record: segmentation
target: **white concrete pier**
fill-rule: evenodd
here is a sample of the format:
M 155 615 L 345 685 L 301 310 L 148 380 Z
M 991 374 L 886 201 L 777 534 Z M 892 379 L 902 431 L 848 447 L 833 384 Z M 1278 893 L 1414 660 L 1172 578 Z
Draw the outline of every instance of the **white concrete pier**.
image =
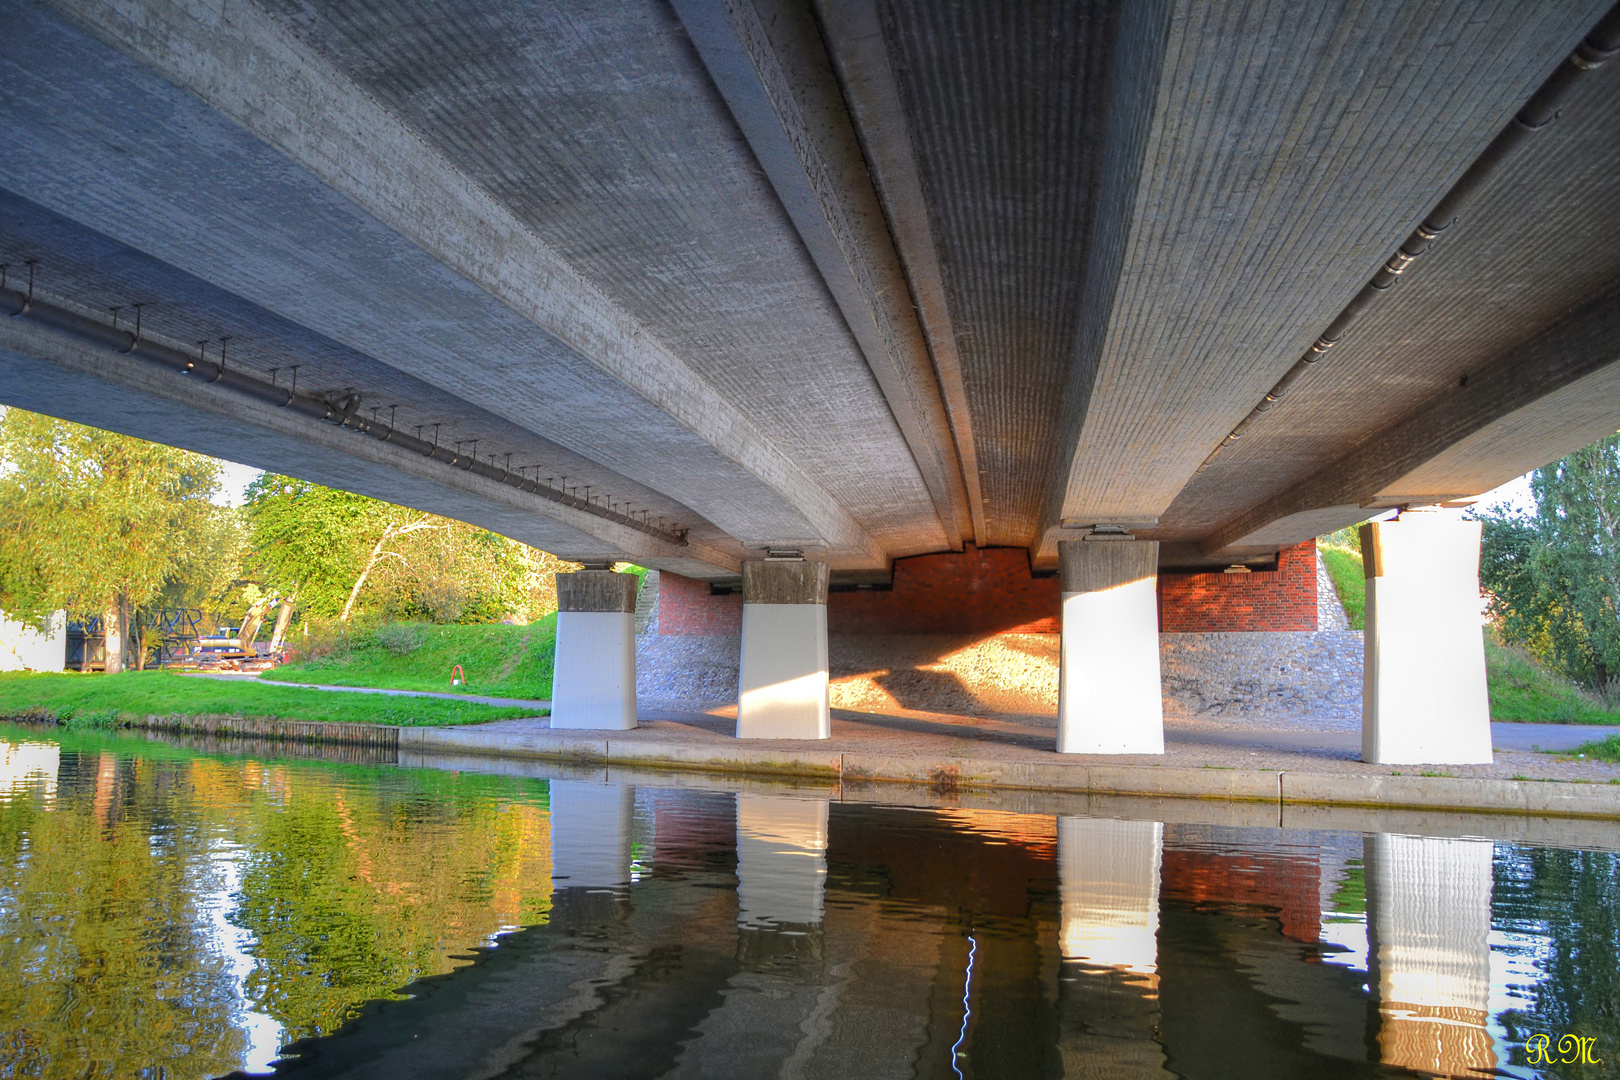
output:
M 1156 590 L 1158 544 L 1149 540 L 1064 541 L 1058 544 L 1062 581 L 1062 637 L 1059 682 L 1059 728 L 1057 748 L 1060 753 L 1119 754 L 1163 754 L 1164 738 Z
M 1372 522 L 1360 527 L 1366 578 L 1365 653 L 1362 738 L 1362 760 L 1382 764 L 1488 764 L 1493 760 L 1478 575 L 1481 523 L 1452 520 L 1433 513 L 1411 513 L 1394 521 Z
M 831 734 L 828 689 L 827 591 L 829 578 L 827 564 L 775 559 L 743 564 L 743 606 L 737 733 L 738 738 L 827 739 Z
M 588 570 L 556 575 L 559 605 L 550 725 L 554 729 L 627 730 L 637 727 L 634 615 L 638 578 L 605 570 Z

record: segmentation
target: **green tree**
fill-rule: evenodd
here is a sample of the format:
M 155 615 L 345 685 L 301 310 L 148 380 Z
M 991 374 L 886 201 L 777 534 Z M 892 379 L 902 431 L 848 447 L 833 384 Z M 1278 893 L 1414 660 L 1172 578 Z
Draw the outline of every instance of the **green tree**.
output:
M 62 609 L 74 617 L 101 615 L 106 636 L 106 670 L 114 673 L 123 667 L 128 620 L 135 610 L 156 600 L 165 589 L 181 589 L 201 564 L 231 548 L 229 515 L 209 501 L 218 487 L 218 461 L 201 455 L 12 408 L 0 418 L 0 605 L 18 617 L 37 619 Z M 205 576 L 212 582 L 220 569 L 213 565 Z
M 1526 646 L 1530 651 L 1601 691 L 1608 690 L 1612 673 L 1620 672 L 1620 501 L 1620 439 L 1619 435 L 1600 441 L 1533 473 L 1530 483 L 1537 507 L 1533 517 L 1508 513 L 1485 514 L 1480 580 L 1492 597 L 1492 613 L 1505 640 Z
M 249 530 L 250 562 L 263 588 L 282 598 L 284 617 L 294 602 L 309 615 L 348 622 L 358 614 L 448 622 L 484 622 L 527 609 L 535 560 L 527 547 L 478 527 L 285 476 L 265 474 L 248 486 L 244 509 Z

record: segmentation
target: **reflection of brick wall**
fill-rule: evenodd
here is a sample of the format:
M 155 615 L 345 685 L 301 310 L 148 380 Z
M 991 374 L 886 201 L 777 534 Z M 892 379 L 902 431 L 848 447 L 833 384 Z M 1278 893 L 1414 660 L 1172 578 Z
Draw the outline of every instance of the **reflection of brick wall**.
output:
M 1317 554 L 1313 540 L 1279 552 L 1278 570 L 1243 574 L 1162 572 L 1158 579 L 1160 630 L 1167 633 L 1193 633 L 1259 631 L 1313 631 L 1317 629 Z
M 963 552 L 919 556 L 895 561 L 892 590 L 841 592 L 829 596 L 829 632 L 853 634 L 950 634 L 1057 633 L 1060 629 L 1061 585 L 1056 577 L 1033 578 L 1026 550 L 1021 548 L 974 549 L 970 544 Z
M 1267 853 L 1227 853 L 1198 848 L 1179 848 L 1167 841 L 1162 859 L 1161 898 L 1225 908 L 1251 905 L 1276 912 L 1284 935 L 1299 942 L 1316 942 L 1320 936 L 1321 920 L 1319 886 L 1321 866 L 1315 857 L 1280 857 Z
M 660 634 L 685 636 L 708 635 L 740 636 L 742 599 L 740 593 L 712 596 L 710 585 L 704 581 L 685 578 L 668 571 L 659 574 L 658 629 Z

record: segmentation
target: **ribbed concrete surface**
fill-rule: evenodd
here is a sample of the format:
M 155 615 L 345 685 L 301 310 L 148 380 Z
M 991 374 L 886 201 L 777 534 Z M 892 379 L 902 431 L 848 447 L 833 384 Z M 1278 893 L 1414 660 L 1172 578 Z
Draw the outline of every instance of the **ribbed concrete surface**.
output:
M 1295 361 L 1544 78 L 1602 9 L 1599 4 L 1499 2 L 1413 5 L 1390 0 L 1298 8 L 1288 4 L 1184 5 L 1173 22 L 1143 188 L 1137 199 L 1121 300 L 1105 345 L 1064 503 L 1064 516 L 1162 515 L 1207 454 Z
M 102 317 L 144 301 L 146 331 L 184 347 L 230 335 L 235 364 L 325 393 L 358 392 L 369 409 L 567 486 L 691 532 L 682 552 L 461 476 L 436 476 L 336 430 L 318 432 L 172 373 L 130 374 L 139 359 L 71 351 L 22 318 L 0 340 L 0 400 L 195 448 L 467 519 L 571 557 L 623 557 L 713 580 L 765 547 L 803 546 L 841 581 L 881 579 L 896 557 L 985 543 L 1028 546 L 1044 569 L 1065 522 L 1126 521 L 1184 565 L 1218 565 L 1233 544 L 1262 554 L 1357 518 L 1374 497 L 1478 492 L 1620 425 L 1620 371 L 1603 311 L 1620 284 L 1619 63 L 1579 76 L 1558 120 L 1508 160 L 1458 222 L 1275 409 L 1202 475 L 1196 466 L 1305 350 L 1601 15 L 1607 0 L 1349 0 L 1329 5 L 1152 0 L 1137 3 L 884 0 L 788 7 L 760 0 L 591 0 L 563 5 L 305 0 L 0 1 L 0 262 L 39 260 L 39 291 Z M 700 26 L 751 29 L 737 65 L 703 43 Z

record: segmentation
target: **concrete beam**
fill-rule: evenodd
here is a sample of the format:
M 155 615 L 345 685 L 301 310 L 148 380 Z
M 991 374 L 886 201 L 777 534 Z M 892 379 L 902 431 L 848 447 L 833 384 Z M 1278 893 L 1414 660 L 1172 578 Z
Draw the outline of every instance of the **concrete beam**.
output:
M 1200 544 L 1208 554 L 1262 544 L 1291 544 L 1321 533 L 1307 530 L 1341 526 L 1390 506 L 1434 502 L 1476 494 L 1552 460 L 1620 427 L 1620 368 L 1620 291 L 1617 287 L 1495 359 L 1395 423 L 1363 440 L 1353 452 L 1219 527 Z
M 255 297 L 268 293 L 271 310 L 363 349 L 390 348 L 391 361 L 501 415 L 538 428 L 689 505 L 747 545 L 799 540 L 877 566 L 885 554 L 849 513 L 712 385 L 568 263 L 491 194 L 471 180 L 272 16 L 246 0 L 217 5 L 157 2 L 134 9 L 83 0 L 59 5 L 72 20 L 192 94 L 325 185 L 370 219 L 365 225 L 332 222 L 324 230 L 351 243 L 365 239 L 373 221 L 409 243 L 411 252 L 376 252 L 372 260 L 393 264 L 396 282 L 419 277 L 427 289 L 415 301 L 444 304 L 452 292 L 458 305 L 491 298 L 557 343 L 546 360 L 567 370 L 574 356 L 588 360 L 587 369 L 553 371 L 562 392 L 579 382 L 577 416 L 560 415 L 545 423 L 530 415 L 531 396 L 512 394 L 511 374 L 499 364 L 467 365 L 464 355 L 485 352 L 491 343 L 469 341 L 445 355 L 430 346 L 468 324 L 466 309 L 418 328 L 423 312 L 399 306 L 403 298 L 372 296 L 365 301 L 363 329 L 320 308 L 355 291 L 364 277 L 338 275 L 324 291 L 316 283 L 322 267 L 303 258 L 323 245 L 301 245 L 298 253 L 259 243 L 237 252 L 230 246 L 261 234 L 228 195 L 201 184 L 183 191 L 190 208 L 220 216 L 221 228 L 199 227 L 213 242 L 212 254 L 185 248 L 184 237 L 163 240 L 173 206 L 150 215 L 157 232 L 140 233 L 142 214 L 99 201 L 58 207 L 107 232 L 201 276 Z M 649 424 L 661 413 L 671 439 L 694 436 L 715 459 L 700 469 L 668 471 L 669 456 L 635 451 L 622 421 L 579 427 L 586 414 L 613 407 L 641 412 Z M 729 493 L 747 486 L 738 480 L 706 485 L 703 477 L 734 469 L 781 499 L 785 506 L 760 513 Z M 297 188 L 285 168 L 255 166 L 255 170 Z M 17 186 L 31 194 L 49 183 L 32 174 Z M 425 251 L 439 267 L 404 270 Z M 811 536 L 781 536 L 784 526 Z
M 961 550 L 963 535 L 975 535 L 973 511 L 949 417 L 905 276 L 837 80 L 814 18 L 807 7 L 775 0 L 674 0 L 674 5 L 705 64 L 786 209 L 856 339 L 927 485 L 952 550 Z
M 908 125 L 895 76 L 873 5 L 857 0 L 818 0 L 816 7 L 821 29 L 861 142 L 861 149 L 883 206 L 893 244 L 903 266 L 945 404 L 966 491 L 975 545 L 988 546 L 979 458 L 956 334 Z
M 138 360 L 78 342 L 22 320 L 0 318 L 0 400 L 17 407 L 237 461 L 476 524 L 572 560 L 622 559 L 706 578 L 740 571 L 736 555 L 699 543 L 681 547 L 551 501 L 295 413 L 259 406 L 207 383 L 188 380 Z
M 1089 506 L 1069 498 L 1083 472 L 1092 467 L 1082 456 L 1082 435 L 1112 322 L 1126 303 L 1122 274 L 1135 220 L 1135 205 L 1145 183 L 1143 172 L 1159 98 L 1173 3 L 1157 0 L 1121 6 L 1110 36 L 1108 67 L 1096 77 L 1100 96 L 1099 111 L 1106 117 L 1082 291 L 1082 317 L 1065 388 L 1058 450 L 1031 558 L 1044 562 L 1055 557 L 1059 540 L 1076 538 L 1062 529 L 1066 519 L 1080 525 L 1122 521 L 1117 507 L 1112 517 L 1081 520 Z
M 1061 519 L 1098 520 L 1163 516 L 1208 453 L 1303 353 L 1582 37 L 1602 8 L 1583 0 L 1558 4 L 1445 2 L 1417 8 L 1392 0 L 1359 0 L 1308 12 L 1180 3 L 1173 12 L 1138 189 L 1130 203 L 1119 291 L 1107 315 L 1078 440 L 1062 483 Z

